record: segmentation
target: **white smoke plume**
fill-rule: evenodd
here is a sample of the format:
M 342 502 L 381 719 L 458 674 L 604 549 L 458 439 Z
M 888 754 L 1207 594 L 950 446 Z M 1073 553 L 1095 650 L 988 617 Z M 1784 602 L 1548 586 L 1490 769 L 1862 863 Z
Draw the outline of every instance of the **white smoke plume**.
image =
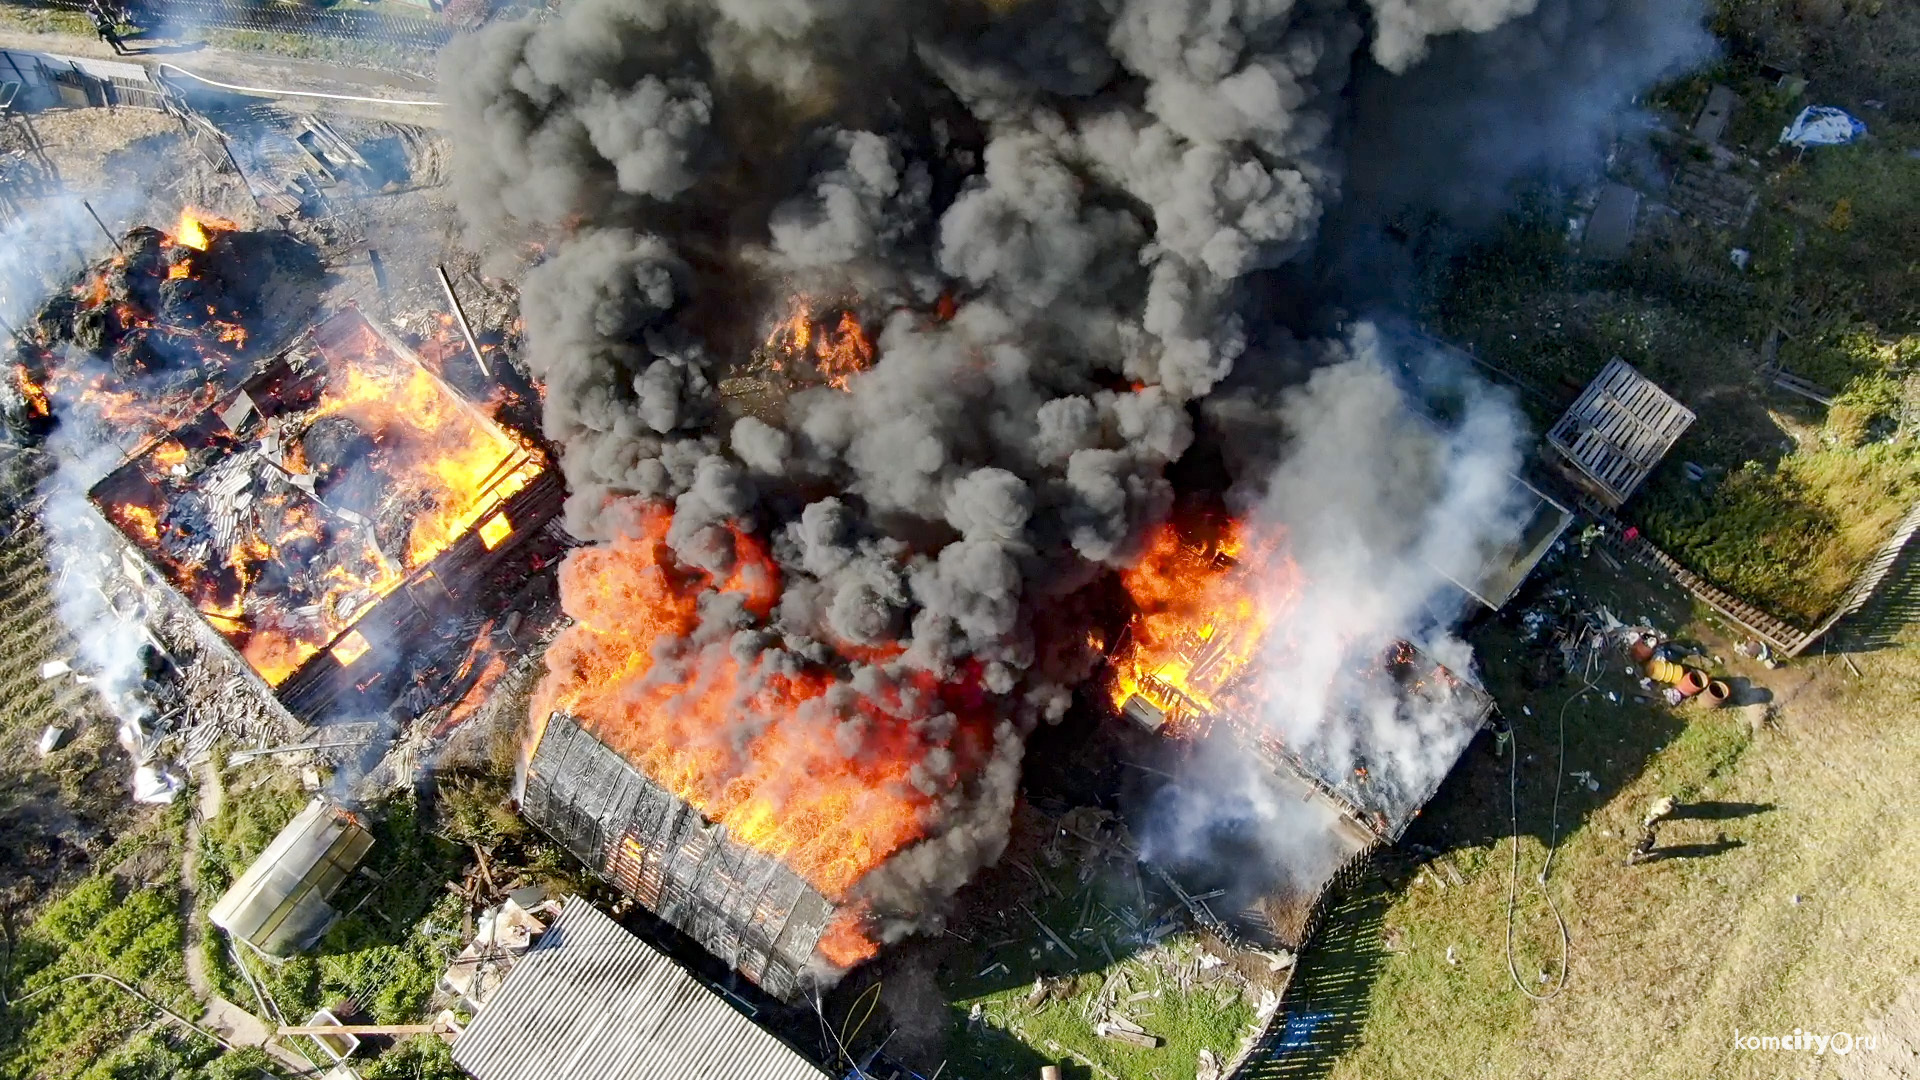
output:
M 74 666 L 88 676 L 120 724 L 119 740 L 137 764 L 146 765 L 153 752 L 148 727 L 158 714 L 146 690 L 146 658 L 151 646 L 140 620 L 143 613 L 107 538 L 111 530 L 86 498 L 88 489 L 119 463 L 126 449 L 115 441 L 125 433 L 102 430 L 80 421 L 71 401 L 57 390 L 50 401 L 56 425 L 44 440 L 18 439 L 8 432 L 9 498 L 28 496 L 11 488 L 27 475 L 39 478 L 28 498 L 48 540 L 50 581 L 57 613 L 72 636 L 78 654 Z M 0 310 L 8 326 L 25 333 L 45 299 L 94 259 L 111 253 L 107 239 L 77 196 L 58 194 L 32 202 L 0 232 Z M 138 202 L 136 195 L 103 196 L 94 208 L 110 219 L 128 213 Z M 105 362 L 63 345 L 66 364 L 82 373 L 104 367 Z M 9 343 L 16 349 L 32 347 L 16 340 Z
M 1396 700 L 1353 700 L 1350 672 L 1382 656 L 1398 641 L 1410 641 L 1458 672 L 1471 673 L 1470 650 L 1449 632 L 1465 597 L 1441 568 L 1472 566 L 1482 551 L 1498 549 L 1520 536 L 1527 509 L 1514 482 L 1528 431 L 1512 398 L 1449 366 L 1460 362 L 1402 343 L 1424 390 L 1446 385 L 1463 393 L 1458 416 L 1446 422 L 1430 420 L 1408 389 L 1407 365 L 1395 363 L 1392 344 L 1370 325 L 1362 325 L 1346 343 L 1347 358 L 1322 368 L 1282 399 L 1276 414 L 1286 432 L 1285 455 L 1260 485 L 1254 517 L 1263 527 L 1281 529 L 1301 582 L 1285 617 L 1271 636 L 1258 672 L 1264 721 L 1300 753 L 1329 760 L 1336 773 L 1350 771 L 1361 751 L 1390 758 L 1399 776 L 1413 778 L 1448 768 L 1460 750 L 1459 736 L 1438 718 L 1395 713 Z M 1355 723 L 1327 723 L 1344 709 L 1354 711 Z

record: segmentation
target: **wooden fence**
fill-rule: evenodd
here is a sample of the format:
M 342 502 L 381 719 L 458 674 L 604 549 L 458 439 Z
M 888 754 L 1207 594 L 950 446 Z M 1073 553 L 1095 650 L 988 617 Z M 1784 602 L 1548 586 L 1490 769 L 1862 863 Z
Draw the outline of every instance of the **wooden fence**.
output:
M 1806 631 L 1767 613 L 1692 572 L 1641 534 L 1631 541 L 1625 540 L 1625 525 L 1588 496 L 1578 498 L 1582 512 L 1607 527 L 1606 546 L 1638 563 L 1665 575 L 1702 602 L 1785 657 L 1798 657 L 1820 640 L 1842 620 L 1858 611 L 1875 595 L 1915 535 L 1920 533 L 1920 503 L 1914 506 L 1860 574 L 1833 611 L 1817 627 Z
M 334 10 L 298 3 L 246 3 L 233 0 L 132 0 L 126 5 L 135 25 L 149 28 L 194 27 L 313 36 L 343 40 L 377 41 L 435 50 L 450 40 L 457 30 L 439 20 L 363 10 Z M 88 8 L 87 0 L 4 0 L 17 6 L 48 8 L 84 13 Z

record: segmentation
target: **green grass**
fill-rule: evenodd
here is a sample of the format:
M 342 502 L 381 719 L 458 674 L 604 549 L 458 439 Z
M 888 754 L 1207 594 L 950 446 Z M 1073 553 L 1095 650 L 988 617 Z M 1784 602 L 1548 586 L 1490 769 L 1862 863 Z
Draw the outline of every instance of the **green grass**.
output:
M 1076 1059 L 1123 1078 L 1158 1076 L 1167 1080 L 1194 1076 L 1200 1048 L 1209 1048 L 1223 1065 L 1231 1059 L 1255 1018 L 1255 1006 L 1237 989 L 1181 991 L 1172 973 L 1183 965 L 1190 967 L 1201 950 L 1189 935 L 1169 939 L 1162 947 L 1072 976 L 1070 994 L 1029 1007 L 1030 983 L 968 997 L 963 989 L 954 998 L 959 1014 L 949 1051 L 948 1070 L 960 1080 L 982 1080 L 1000 1075 L 1005 1062 L 1033 1054 L 1045 1060 L 1060 1060 L 1069 1049 Z M 1115 972 L 1123 973 L 1129 993 L 1158 991 L 1158 997 L 1120 1006 L 1119 1011 L 1165 1042 L 1152 1050 L 1098 1037 L 1083 1009 Z M 984 1024 L 970 1027 L 964 1018 L 976 1003 L 983 1011 Z
M 1749 601 L 1811 629 L 1832 610 L 1920 494 L 1920 456 L 1909 446 L 1879 444 L 1852 448 L 1837 445 L 1793 454 L 1770 466 L 1751 461 L 1706 493 L 1681 481 L 1656 487 L 1642 500 L 1637 515 L 1650 537 L 1682 562 Z
M 1035 867 L 1054 886 L 1045 902 L 1028 901 L 1036 917 L 1067 937 L 1071 958 L 1033 931 L 1025 912 L 1010 911 L 1015 939 L 997 948 L 978 947 L 961 951 L 945 963 L 941 985 L 952 1007 L 944 1076 L 960 1080 L 988 1080 L 1012 1074 L 1029 1076 L 1045 1061 L 1065 1065 L 1069 1075 L 1175 1080 L 1194 1077 L 1202 1047 L 1210 1050 L 1224 1067 L 1251 1032 L 1261 988 L 1232 975 L 1229 964 L 1198 967 L 1207 950 L 1197 935 L 1180 931 L 1149 947 L 1122 926 L 1121 914 L 1138 904 L 1131 882 L 1103 872 L 1084 884 L 1069 870 L 1047 869 L 1043 858 Z M 1107 1015 L 1091 1008 L 1112 979 L 1108 1007 L 1163 1041 L 1157 1048 L 1140 1047 L 1096 1035 L 1093 1027 Z M 1045 979 L 1046 997 L 1029 1005 L 1036 979 Z M 968 1018 L 976 1006 L 982 1012 L 977 1021 Z M 997 937 L 1002 931 L 974 929 Z
M 1550 1002 L 1530 1002 L 1511 985 L 1505 951 L 1509 845 L 1506 834 L 1507 762 L 1483 753 L 1468 756 L 1412 837 L 1445 848 L 1465 885 L 1443 888 L 1404 872 L 1377 884 L 1371 899 L 1338 915 L 1320 941 L 1356 939 L 1335 967 L 1362 972 L 1351 1033 L 1326 1053 L 1327 1074 L 1340 1080 L 1486 1076 L 1506 1077 L 1779 1076 L 1787 1058 L 1731 1051 L 1732 1029 L 1865 1030 L 1906 986 L 1920 959 L 1920 943 L 1908 930 L 1920 916 L 1920 836 L 1911 828 L 1916 805 L 1898 779 L 1920 768 L 1920 732 L 1912 723 L 1920 659 L 1911 628 L 1904 644 L 1853 658 L 1863 679 L 1828 657 L 1771 672 L 1738 659 L 1709 626 L 1680 627 L 1780 701 L 1777 727 L 1753 731 L 1735 711 L 1637 703 L 1633 681 L 1611 664 L 1600 689 L 1567 710 L 1567 770 L 1592 773 L 1598 792 L 1568 780 L 1562 794 L 1560 844 L 1546 886 L 1569 921 L 1573 960 L 1566 989 Z M 1538 972 L 1558 973 L 1558 936 L 1534 879 L 1543 865 L 1552 793 L 1557 711 L 1578 685 L 1557 676 L 1533 686 L 1518 635 L 1501 623 L 1476 642 L 1519 748 L 1520 898 L 1514 922 L 1518 971 L 1537 989 Z M 1646 804 L 1660 794 L 1688 803 L 1749 804 L 1750 811 L 1724 819 L 1678 818 L 1661 827 L 1661 845 L 1713 845 L 1723 833 L 1742 845 L 1714 854 L 1626 866 L 1622 861 Z M 1575 590 L 1625 615 L 1649 606 L 1658 621 L 1675 612 L 1641 584 L 1595 564 L 1575 567 Z M 1304 956 L 1296 987 L 1309 986 L 1326 963 L 1318 943 Z M 1311 1007 L 1311 999 L 1296 992 L 1287 1008 Z M 1313 1074 L 1308 1072 L 1254 1071 L 1253 1077 Z
M 450 1046 L 437 1036 L 425 1035 L 409 1038 L 358 1070 L 362 1080 L 467 1080 L 468 1075 L 452 1062 Z
M 81 12 L 51 9 L 14 3 L 0 4 L 0 28 L 39 34 L 64 34 L 92 38 L 96 35 L 92 22 Z
M 1870 113 L 1871 138 L 1852 145 L 1813 149 L 1803 158 L 1782 158 L 1769 182 L 1753 228 L 1754 273 L 1792 286 L 1798 304 L 1810 312 L 1848 316 L 1898 333 L 1911 332 L 1920 322 L 1920 290 L 1915 289 L 1913 275 L 1920 262 L 1920 224 L 1910 210 L 1920 195 L 1920 162 L 1907 155 L 1920 141 L 1920 124 L 1891 121 Z
M 79 1076 L 118 1053 L 130 1033 L 147 1023 L 151 1010 L 120 987 L 94 980 L 60 983 L 70 976 L 92 973 L 114 975 L 176 1011 L 191 1017 L 199 1012 L 185 977 L 177 855 L 184 835 L 184 814 L 176 811 L 122 842 L 121 850 L 137 855 L 151 879 L 131 881 L 106 872 L 91 876 L 46 907 L 23 933 L 12 951 L 8 994 L 17 1002 L 40 991 L 39 997 L 17 1004 L 0 1017 L 0 1076 L 13 1080 Z
M 460 947 L 461 900 L 443 891 L 442 883 L 458 875 L 466 853 L 423 828 L 410 801 L 402 800 L 383 809 L 371 825 L 376 843 L 363 866 L 378 879 L 356 875 L 330 901 L 344 913 L 312 950 L 270 966 L 242 953 L 252 972 L 284 1015 L 303 1017 L 322 1007 L 354 1013 L 382 1023 L 416 1023 L 448 958 Z M 230 792 L 219 818 L 202 830 L 201 904 L 208 907 L 309 798 L 286 775 L 274 771 L 260 787 Z M 204 943 L 209 970 L 221 995 L 259 1012 L 261 1007 L 221 939 L 210 934 Z
M 430 74 L 435 70 L 437 54 L 432 51 L 367 39 L 344 40 L 326 37 L 251 31 L 208 29 L 199 34 L 209 47 L 235 52 L 247 52 L 317 61 L 346 66 L 383 68 L 420 74 Z
M 1682 563 L 1749 602 L 1808 628 L 1823 620 L 1920 494 L 1920 438 L 1897 431 L 1907 379 L 1920 369 L 1920 220 L 1909 209 L 1920 202 L 1920 165 L 1905 149 L 1920 132 L 1889 125 L 1884 139 L 1857 146 L 1820 149 L 1797 164 L 1784 155 L 1774 158 L 1754 226 L 1743 238 L 1708 230 L 1672 230 L 1618 266 L 1592 265 L 1572 258 L 1559 231 L 1559 213 L 1543 202 L 1521 207 L 1501 230 L 1428 270 L 1429 317 L 1446 333 L 1531 388 L 1527 404 L 1537 427 L 1546 427 L 1610 357 L 1620 356 L 1695 410 L 1697 419 L 1623 515 Z M 1830 411 L 1776 389 L 1761 374 L 1761 345 L 1776 328 L 1786 331 L 1778 358 L 1783 368 L 1838 394 Z M 1675 109 L 1696 107 L 1708 78 L 1664 90 Z M 1738 275 L 1724 265 L 1726 249 L 1737 243 L 1756 252 L 1751 271 Z M 1704 485 L 1685 479 L 1687 461 L 1709 471 Z M 1763 101 L 1748 108 L 1791 113 L 1779 103 Z M 1843 199 L 1848 208 L 1841 222 L 1832 213 Z

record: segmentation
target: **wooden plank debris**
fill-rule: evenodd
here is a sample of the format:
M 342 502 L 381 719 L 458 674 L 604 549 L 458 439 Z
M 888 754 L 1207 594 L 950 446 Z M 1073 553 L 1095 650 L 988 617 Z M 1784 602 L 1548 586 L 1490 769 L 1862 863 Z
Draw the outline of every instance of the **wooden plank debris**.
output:
M 454 317 L 470 350 L 483 374 L 489 378 L 493 377 L 490 367 L 479 345 L 443 265 L 436 264 L 436 273 Z
M 1075 951 L 1067 944 L 1065 940 L 1031 910 L 1023 904 L 1019 907 L 1035 924 L 1052 943 L 1066 953 L 1069 958 L 1078 961 L 1079 957 Z
M 1147 1049 L 1158 1048 L 1162 1042 L 1160 1038 L 1139 1030 L 1121 1026 L 1110 1019 L 1096 1025 L 1094 1031 L 1097 1036 Z

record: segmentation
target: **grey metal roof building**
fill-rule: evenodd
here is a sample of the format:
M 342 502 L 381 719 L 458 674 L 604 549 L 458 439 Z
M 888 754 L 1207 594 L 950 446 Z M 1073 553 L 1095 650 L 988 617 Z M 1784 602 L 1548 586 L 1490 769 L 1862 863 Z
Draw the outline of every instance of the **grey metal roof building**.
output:
M 290 821 L 209 912 L 209 919 L 236 939 L 266 954 L 287 956 L 313 945 L 337 914 L 327 901 L 352 872 L 373 845 L 373 836 L 346 810 L 323 798 L 317 798 Z
M 1616 509 L 1627 500 L 1694 420 L 1696 415 L 1617 356 L 1610 361 L 1548 433 L 1548 443 L 1568 463 L 1567 476 L 1609 507 Z
M 601 875 L 774 996 L 792 1003 L 805 989 L 804 974 L 837 907 L 777 859 L 738 843 L 720 826 L 653 781 L 565 713 L 550 717 L 528 768 L 522 810 L 529 819 Z
M 1534 484 L 1517 475 L 1509 477 L 1512 494 L 1509 502 L 1527 516 L 1519 534 L 1506 544 L 1478 543 L 1468 550 L 1455 553 L 1460 561 L 1452 563 L 1434 562 L 1434 567 L 1469 595 L 1490 609 L 1498 610 L 1509 601 L 1573 520 L 1572 512 Z
M 475 1019 L 454 1042 L 454 1062 L 478 1080 L 825 1080 L 827 1075 L 745 1016 L 669 959 L 577 896 L 566 901 L 562 913 L 520 961 Z

